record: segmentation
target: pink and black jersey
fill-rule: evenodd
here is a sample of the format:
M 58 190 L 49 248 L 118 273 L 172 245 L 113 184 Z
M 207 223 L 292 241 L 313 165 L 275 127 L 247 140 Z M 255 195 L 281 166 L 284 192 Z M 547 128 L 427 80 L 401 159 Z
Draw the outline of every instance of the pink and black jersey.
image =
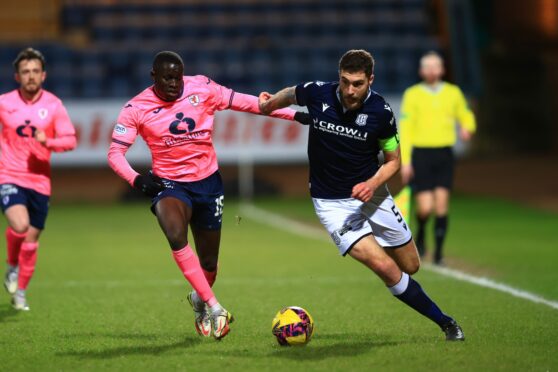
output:
M 51 151 L 59 152 L 73 150 L 76 145 L 75 130 L 65 108 L 60 99 L 48 91 L 42 90 L 38 99 L 33 102 L 25 101 L 18 89 L 0 96 L 0 123 L 1 127 L 0 146 L 0 184 L 12 183 L 38 192 L 45 195 L 50 195 L 51 191 L 50 178 L 50 159 Z M 33 138 L 36 129 L 44 130 L 48 138 L 45 146 Z
M 212 140 L 214 116 L 217 111 L 229 109 L 259 114 L 258 99 L 254 96 L 239 93 L 218 84 L 204 76 L 184 76 L 184 88 L 181 97 L 171 102 L 164 101 L 156 95 L 152 86 L 146 89 L 127 103 L 119 115 L 112 137 L 112 142 L 109 152 L 109 165 L 131 185 L 138 173 L 133 170 L 125 159 L 124 154 L 133 143 L 138 134 L 143 138 L 151 151 L 153 173 L 160 177 L 181 182 L 191 182 L 201 180 L 213 174 L 218 168 L 217 158 Z M 290 109 L 276 110 L 271 116 L 293 121 L 295 111 Z

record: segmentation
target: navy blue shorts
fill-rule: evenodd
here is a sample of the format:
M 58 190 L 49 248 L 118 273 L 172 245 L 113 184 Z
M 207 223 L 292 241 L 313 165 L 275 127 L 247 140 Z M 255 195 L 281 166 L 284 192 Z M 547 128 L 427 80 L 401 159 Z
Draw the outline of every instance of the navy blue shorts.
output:
M 26 188 L 13 184 L 0 184 L 0 190 L 1 206 L 3 214 L 11 206 L 20 204 L 26 206 L 29 214 L 30 221 L 30 225 L 40 230 L 44 229 L 49 207 L 49 196 L 39 193 L 31 189 Z
M 214 230 L 221 229 L 224 200 L 224 193 L 222 179 L 218 170 L 210 176 L 204 179 L 192 182 L 178 182 L 162 178 L 165 189 L 152 199 L 151 211 L 155 214 L 155 205 L 162 199 L 166 197 L 173 197 L 178 199 L 185 203 L 192 208 L 192 213 L 191 224 L 201 229 Z
M 414 192 L 429 191 L 439 187 L 445 188 L 451 190 L 453 185 L 454 165 L 454 155 L 451 147 L 443 147 L 441 148 L 414 148 L 412 154 L 412 163 L 414 170 L 414 177 L 411 182 L 411 186 Z

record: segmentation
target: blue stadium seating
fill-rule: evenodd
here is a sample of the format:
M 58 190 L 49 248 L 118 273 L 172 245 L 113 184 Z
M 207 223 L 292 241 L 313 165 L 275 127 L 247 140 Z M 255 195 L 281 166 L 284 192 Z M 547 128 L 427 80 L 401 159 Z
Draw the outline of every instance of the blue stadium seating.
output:
M 185 60 L 187 74 L 207 74 L 217 81 L 240 91 L 256 93 L 262 90 L 273 91 L 298 82 L 317 79 L 330 80 L 337 77 L 336 65 L 341 54 L 349 48 L 365 48 L 373 53 L 377 61 L 375 89 L 382 92 L 399 92 L 415 81 L 418 56 L 427 49 L 439 49 L 436 40 L 428 34 L 428 16 L 425 12 L 426 0 L 306 0 L 278 2 L 252 1 L 237 3 L 221 0 L 209 0 L 205 3 L 180 4 L 175 2 L 159 4 L 139 0 L 130 5 L 117 2 L 112 5 L 87 1 L 84 6 L 78 1 L 66 2 L 61 13 L 62 30 L 82 29 L 88 32 L 90 40 L 86 48 L 74 48 L 52 43 L 37 45 L 46 55 L 49 70 L 48 87 L 61 96 L 74 98 L 127 97 L 136 94 L 152 82 L 149 76 L 152 59 L 157 51 L 167 49 L 179 51 Z M 23 45 L 0 46 L 0 73 L 11 69 L 11 62 Z M 0 87 L 3 92 L 14 85 L 4 74 L 0 79 Z

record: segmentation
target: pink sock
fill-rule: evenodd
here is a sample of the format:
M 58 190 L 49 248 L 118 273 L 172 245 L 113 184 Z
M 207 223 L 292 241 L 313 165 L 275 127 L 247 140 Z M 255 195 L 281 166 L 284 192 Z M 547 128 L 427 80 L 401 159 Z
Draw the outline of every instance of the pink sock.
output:
M 218 303 L 217 302 L 216 298 L 203 273 L 198 257 L 193 252 L 188 243 L 185 247 L 180 250 L 172 252 L 175 260 L 180 269 L 183 273 L 185 277 L 202 300 L 211 307 Z
M 207 271 L 202 269 L 203 271 L 203 273 L 210 287 L 214 287 L 213 286 L 216 280 L 217 273 L 218 267 L 213 271 Z
M 7 244 L 7 263 L 12 266 L 18 266 L 18 258 L 20 251 L 22 243 L 27 233 L 18 233 L 13 230 L 8 226 L 5 233 Z
M 35 270 L 35 266 L 37 257 L 38 242 L 24 242 L 21 246 L 21 250 L 19 256 L 19 264 L 18 287 L 19 290 L 26 290 L 28 284 L 32 277 Z

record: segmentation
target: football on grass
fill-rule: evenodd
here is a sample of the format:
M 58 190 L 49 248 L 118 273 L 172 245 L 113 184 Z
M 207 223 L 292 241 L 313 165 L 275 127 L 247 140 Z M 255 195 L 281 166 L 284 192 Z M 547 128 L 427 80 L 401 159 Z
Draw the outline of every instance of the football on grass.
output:
M 303 308 L 295 306 L 290 306 L 285 308 L 284 308 L 278 312 L 272 322 L 272 332 L 281 346 L 297 345 L 305 345 L 310 341 L 314 330 L 314 323 L 310 314 Z

